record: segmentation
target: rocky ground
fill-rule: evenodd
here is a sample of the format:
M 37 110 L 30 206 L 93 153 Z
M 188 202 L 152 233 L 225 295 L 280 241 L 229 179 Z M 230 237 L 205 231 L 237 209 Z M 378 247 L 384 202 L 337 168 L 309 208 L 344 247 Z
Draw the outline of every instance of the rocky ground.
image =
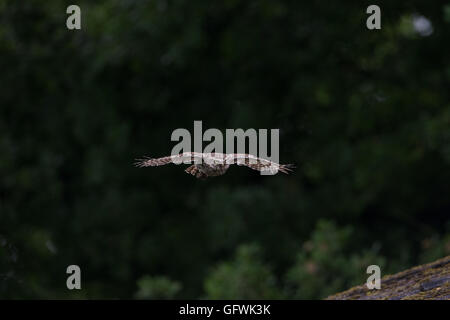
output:
M 381 279 L 381 289 L 376 289 L 368 290 L 366 284 L 354 287 L 346 291 L 331 296 L 326 299 L 331 300 L 423 300 L 450 300 L 450 256 L 446 257 L 431 263 L 415 267 L 393 275 L 386 276 Z

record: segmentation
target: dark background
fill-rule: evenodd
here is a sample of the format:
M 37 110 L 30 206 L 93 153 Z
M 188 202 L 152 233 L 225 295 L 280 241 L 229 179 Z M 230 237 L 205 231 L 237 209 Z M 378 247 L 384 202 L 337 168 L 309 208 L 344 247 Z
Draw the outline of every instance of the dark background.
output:
M 436 1 L 351 1 L 153 0 L 77 1 L 82 11 L 82 30 L 69 31 L 66 27 L 66 7 L 74 2 L 55 0 L 0 0 L 0 298 L 253 298 L 317 299 L 367 281 L 366 266 L 379 264 L 383 276 L 450 254 L 450 59 L 450 2 Z M 133 166 L 134 159 L 146 155 L 156 157 L 169 155 L 175 143 L 170 141 L 171 132 L 178 127 L 193 131 L 193 120 L 203 120 L 203 128 L 280 128 L 280 162 L 297 164 L 294 175 L 263 176 L 245 167 L 232 167 L 225 176 L 200 181 L 183 172 L 185 165 L 138 169 Z M 82 271 L 82 290 L 66 289 L 66 266 L 78 264 Z M 366 29 L 366 8 L 371 3 L 381 6 L 382 30 Z

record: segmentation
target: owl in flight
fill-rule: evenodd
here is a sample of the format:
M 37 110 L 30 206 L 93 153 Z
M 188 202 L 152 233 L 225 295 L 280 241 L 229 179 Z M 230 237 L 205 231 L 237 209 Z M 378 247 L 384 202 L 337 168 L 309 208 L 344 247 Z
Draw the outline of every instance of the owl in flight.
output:
M 193 164 L 184 171 L 198 178 L 204 178 L 223 175 L 227 170 L 231 164 L 243 165 L 258 171 L 269 174 L 275 174 L 279 171 L 288 174 L 295 166 L 291 164 L 282 165 L 271 161 L 248 154 L 234 154 L 212 153 L 184 152 L 184 153 L 160 158 L 149 158 L 139 159 L 135 162 L 135 166 L 139 167 L 158 166 L 164 165 L 170 163 L 178 164 L 183 163 Z

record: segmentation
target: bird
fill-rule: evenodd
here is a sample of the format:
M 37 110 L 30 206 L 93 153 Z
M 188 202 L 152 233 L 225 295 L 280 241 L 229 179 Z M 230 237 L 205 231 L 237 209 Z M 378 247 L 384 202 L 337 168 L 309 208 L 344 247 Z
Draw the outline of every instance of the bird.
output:
M 288 175 L 295 167 L 295 165 L 291 164 L 282 165 L 272 161 L 249 154 L 243 154 L 231 153 L 227 154 L 221 153 L 184 152 L 179 154 L 158 158 L 143 157 L 145 158 L 135 160 L 135 166 L 140 168 L 144 167 L 159 166 L 171 163 L 180 164 L 182 163 L 189 164 L 195 163 L 184 170 L 185 172 L 192 175 L 197 178 L 202 179 L 224 175 L 232 164 L 243 165 L 255 170 L 271 175 L 275 174 L 279 171 Z

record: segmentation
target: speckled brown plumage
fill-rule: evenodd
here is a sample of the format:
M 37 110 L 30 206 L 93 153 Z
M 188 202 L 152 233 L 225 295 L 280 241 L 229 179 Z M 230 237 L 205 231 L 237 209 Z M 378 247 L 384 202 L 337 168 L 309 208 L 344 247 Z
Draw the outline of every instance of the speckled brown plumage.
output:
M 184 171 L 198 178 L 203 178 L 224 175 L 228 169 L 231 164 L 242 165 L 261 172 L 266 172 L 269 174 L 275 174 L 279 171 L 287 174 L 295 167 L 291 164 L 283 165 L 261 158 L 248 154 L 234 154 L 212 153 L 207 153 L 187 152 L 181 154 L 159 158 L 150 158 L 138 159 L 135 164 L 137 167 L 160 166 L 170 163 L 181 164 L 179 163 L 193 164 Z

